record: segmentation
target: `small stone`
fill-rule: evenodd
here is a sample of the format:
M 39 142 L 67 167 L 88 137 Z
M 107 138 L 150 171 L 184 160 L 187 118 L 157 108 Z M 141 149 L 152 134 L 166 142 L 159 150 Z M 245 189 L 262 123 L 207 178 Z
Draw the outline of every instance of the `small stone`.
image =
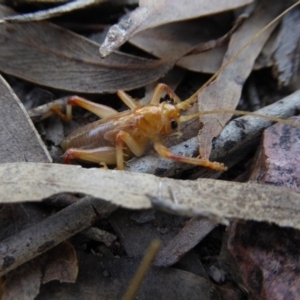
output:
M 110 277 L 110 273 L 106 270 L 105 269 L 102 273 L 103 276 L 106 277 Z

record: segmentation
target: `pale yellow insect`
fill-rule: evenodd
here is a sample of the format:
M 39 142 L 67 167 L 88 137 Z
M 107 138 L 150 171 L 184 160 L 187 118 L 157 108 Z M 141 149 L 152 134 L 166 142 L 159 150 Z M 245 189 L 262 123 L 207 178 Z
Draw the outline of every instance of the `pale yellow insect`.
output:
M 244 111 L 218 110 L 198 113 L 182 117 L 181 112 L 187 110 L 191 104 L 195 102 L 199 93 L 207 86 L 255 39 L 264 31 L 290 10 L 300 4 L 300 0 L 275 19 L 259 32 L 245 45 L 224 65 L 210 79 L 207 83 L 203 86 L 192 96 L 188 99 L 182 102 L 170 88 L 163 84 L 159 84 L 156 88 L 149 105 L 139 106 L 136 101 L 123 91 L 118 91 L 118 97 L 131 109 L 120 113 L 107 106 L 97 104 L 76 96 L 72 97 L 68 100 L 68 104 L 82 107 L 94 113 L 102 119 L 80 128 L 71 133 L 67 138 L 62 141 L 61 146 L 66 151 L 64 157 L 65 162 L 69 164 L 72 159 L 76 159 L 98 163 L 104 163 L 110 165 L 116 165 L 119 170 L 124 169 L 124 161 L 134 156 L 140 157 L 144 154 L 146 146 L 149 140 L 153 143 L 155 149 L 162 157 L 185 163 L 206 167 L 218 171 L 224 171 L 228 169 L 221 163 L 213 162 L 206 159 L 186 157 L 174 154 L 163 145 L 163 137 L 171 134 L 178 128 L 181 123 L 201 115 L 220 113 L 232 113 L 242 115 L 250 114 L 256 116 L 263 117 L 273 121 L 279 121 L 287 124 L 291 124 L 291 122 Z M 165 101 L 160 103 L 161 96 L 163 92 L 167 93 L 172 101 Z

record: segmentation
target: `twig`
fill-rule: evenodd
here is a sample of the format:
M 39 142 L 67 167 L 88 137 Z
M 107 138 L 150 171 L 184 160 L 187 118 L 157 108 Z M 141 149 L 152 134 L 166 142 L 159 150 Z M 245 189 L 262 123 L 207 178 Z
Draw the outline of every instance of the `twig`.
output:
M 115 210 L 116 206 L 95 198 L 87 196 L 82 199 L 39 223 L 29 228 L 24 230 L 13 236 L 4 240 L 0 244 L 0 277 L 24 263 L 43 253 L 77 233 L 90 226 L 99 217 L 108 216 L 111 212 Z

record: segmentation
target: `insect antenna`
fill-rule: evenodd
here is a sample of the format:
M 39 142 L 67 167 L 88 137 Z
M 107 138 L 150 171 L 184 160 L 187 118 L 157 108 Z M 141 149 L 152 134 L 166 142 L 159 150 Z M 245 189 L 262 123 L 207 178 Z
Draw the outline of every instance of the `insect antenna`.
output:
M 228 61 L 223 64 L 218 71 L 211 76 L 209 80 L 202 85 L 193 95 L 184 101 L 177 104 L 177 108 L 184 110 L 185 110 L 192 104 L 197 100 L 197 96 L 213 81 L 218 77 L 218 76 L 232 61 L 246 48 L 257 38 L 270 27 L 290 11 L 300 4 L 300 1 L 298 1 L 284 11 L 258 32 L 243 46 L 231 57 L 228 60 Z M 220 113 L 226 113 L 224 109 L 223 111 L 220 111 Z M 236 113 L 232 111 L 231 111 L 230 113 Z M 228 110 L 227 113 L 229 113 Z
M 279 118 L 271 116 L 261 114 L 254 112 L 245 111 L 237 110 L 213 110 L 209 111 L 199 112 L 197 113 L 185 116 L 180 116 L 179 122 L 185 122 L 194 118 L 199 117 L 204 115 L 217 114 L 233 114 L 242 116 L 243 115 L 249 115 L 255 117 L 263 118 L 273 122 L 278 122 L 291 126 L 296 127 L 300 129 L 300 124 L 296 123 L 292 121 Z

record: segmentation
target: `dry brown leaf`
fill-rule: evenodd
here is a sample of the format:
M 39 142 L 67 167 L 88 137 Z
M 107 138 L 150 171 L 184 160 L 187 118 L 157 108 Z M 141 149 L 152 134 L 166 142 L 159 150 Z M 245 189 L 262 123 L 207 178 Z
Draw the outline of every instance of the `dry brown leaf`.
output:
M 245 184 L 207 179 L 203 179 L 196 181 L 183 181 L 165 178 L 159 178 L 152 175 L 100 169 L 85 169 L 79 166 L 52 164 L 24 163 L 0 164 L 0 192 L 2 202 L 38 201 L 51 195 L 63 192 L 86 193 L 126 208 L 135 209 L 146 209 L 152 207 L 151 203 L 160 208 L 165 208 L 173 212 L 188 216 L 207 216 L 226 224 L 232 218 L 273 222 L 281 226 L 300 228 L 300 195 L 294 192 L 284 188 L 254 184 Z
M 166 62 L 159 60 L 148 60 L 124 54 L 116 53 L 106 59 L 100 59 L 97 49 L 99 45 L 67 30 L 46 22 L 41 22 L 37 23 L 13 24 L 2 24 L 0 28 L 0 37 L 6 43 L 0 43 L 0 71 L 10 74 L 44 86 L 81 93 L 93 93 L 114 92 L 119 89 L 131 89 L 143 86 L 156 80 L 162 76 L 173 66 L 173 62 Z M 0 6 L 0 16 L 4 16 L 8 14 L 7 10 L 4 6 Z
M 221 65 L 222 60 L 226 50 L 226 46 L 221 46 L 206 52 L 182 57 L 185 53 L 195 46 L 205 41 L 214 39 L 225 33 L 224 29 L 216 27 L 215 23 L 204 19 L 197 19 L 188 21 L 168 24 L 140 32 L 130 39 L 129 42 L 138 47 L 162 59 L 166 59 L 170 57 L 175 58 L 173 59 L 183 57 L 176 62 L 176 64 L 181 67 L 193 71 L 210 73 L 214 73 Z M 209 33 L 208 30 L 203 30 L 203 28 L 209 28 Z
M 79 256 L 79 267 L 80 271 L 76 284 L 61 284 L 57 282 L 52 282 L 41 287 L 41 293 L 36 298 L 36 300 L 51 300 L 55 299 L 59 300 L 96 299 L 105 299 L 110 300 L 121 299 L 130 283 L 130 280 L 136 272 L 139 261 L 126 257 L 112 257 L 101 253 L 101 257 L 84 253 Z M 189 272 L 173 268 L 152 268 L 146 277 L 137 295 L 136 299 L 142 300 L 157 299 L 167 299 L 180 300 L 184 299 L 195 300 L 210 300 L 213 288 L 207 279 L 202 278 Z
M 240 98 L 241 94 L 242 88 L 253 67 L 256 58 L 275 27 L 274 25 L 264 32 L 254 41 L 237 57 L 228 65 L 213 83 L 212 83 L 198 95 L 199 111 L 207 111 L 217 109 L 219 110 L 226 109 L 234 110 Z M 276 17 L 283 9 L 283 6 L 281 2 L 272 3 L 267 1 L 265 5 L 261 5 L 254 13 L 231 38 L 228 49 L 223 64 L 233 55 L 247 43 L 249 39 Z M 228 114 L 224 115 L 212 115 L 201 117 L 204 126 L 200 133 L 199 139 L 200 151 L 200 156 L 204 158 L 209 158 L 212 147 L 211 142 L 214 137 L 218 136 L 228 121 L 232 116 Z
M 47 252 L 48 258 L 43 278 L 43 284 L 53 280 L 57 280 L 61 282 L 67 282 L 72 283 L 76 282 L 76 280 L 78 273 L 78 263 L 77 258 L 76 251 L 73 245 L 69 242 L 65 241 Z
M 9 300 L 20 299 L 33 300 L 39 293 L 41 284 L 51 280 L 59 280 L 62 282 L 74 282 L 77 276 L 78 270 L 76 254 L 72 245 L 68 244 L 69 248 L 66 248 L 66 241 L 51 250 L 47 253 L 39 256 L 11 271 L 5 276 L 4 292 L 0 300 Z M 42 283 L 42 280 L 44 269 L 46 273 Z M 73 255 L 75 260 L 72 264 L 71 259 Z M 60 265 L 65 258 L 69 259 L 64 261 L 63 265 Z M 64 249 L 63 253 L 57 251 Z M 57 271 L 63 267 L 60 272 Z M 55 256 L 59 254 L 59 257 Z M 51 275 L 48 273 L 51 272 Z
M 39 293 L 41 283 L 42 279 L 42 269 L 45 263 L 45 256 L 40 256 L 29 262 L 10 272 L 6 277 L 4 288 L 4 293 L 1 298 L 1 300 L 9 300 L 20 299 L 33 300 Z
M 137 33 L 143 30 L 172 22 L 204 16 L 232 9 L 246 5 L 252 2 L 251 0 L 235 0 L 227 1 L 213 0 L 208 2 L 204 0 L 198 1 L 165 0 L 161 1 L 144 0 L 140 2 L 139 7 L 124 18 L 117 24 L 111 27 L 104 42 L 100 48 L 100 54 L 102 57 L 106 57 Z
M 175 218 L 172 215 L 157 211 L 152 210 L 150 216 L 151 220 L 142 224 L 133 221 L 133 217 L 139 213 L 144 214 L 150 213 L 150 210 L 136 211 L 128 211 L 124 209 L 119 209 L 109 217 L 109 221 L 117 235 L 124 249 L 129 257 L 143 257 L 145 254 L 149 246 L 149 241 L 160 239 L 162 246 L 164 246 L 173 239 L 183 226 L 186 218 Z
M 213 49 L 206 52 L 201 53 L 192 55 L 189 55 L 181 58 L 177 63 L 177 65 L 188 70 L 196 72 L 201 72 L 205 73 L 212 74 L 218 71 L 222 64 L 222 61 L 226 52 L 227 46 L 228 45 L 223 45 L 221 46 Z
M 212 222 L 203 218 L 200 222 L 193 220 L 185 225 L 187 218 L 183 217 L 179 217 L 154 210 L 144 210 L 134 211 L 123 209 L 119 209 L 109 217 L 109 221 L 118 236 L 122 246 L 126 252 L 127 256 L 132 257 L 139 258 L 144 256 L 147 250 L 149 242 L 156 239 L 160 240 L 162 247 L 154 264 L 165 267 L 175 263 L 180 259 L 179 263 L 176 267 L 190 272 L 205 278 L 208 277 L 198 257 L 192 249 L 202 236 L 203 238 L 216 224 L 211 227 L 207 224 Z
M 225 33 L 224 30 L 219 28 L 216 23 L 208 19 L 198 19 L 182 22 L 172 23 L 157 27 L 148 29 L 138 33 L 129 40 L 130 43 L 158 57 L 163 58 L 173 57 L 175 59 L 180 58 L 195 46 L 203 42 L 216 38 Z M 202 29 L 206 27 L 206 31 Z
M 52 160 L 45 146 L 30 119 L 23 105 L 5 80 L 0 75 L 0 152 L 0 163 L 24 161 L 39 162 L 51 162 Z
M 129 42 L 145 51 L 154 55 L 162 59 L 172 58 L 176 59 L 181 58 L 175 63 L 179 66 L 192 71 L 208 73 L 215 73 L 220 67 L 227 48 L 226 42 L 230 37 L 244 21 L 249 15 L 245 13 L 238 18 L 235 25 L 230 30 L 226 32 L 226 26 L 216 26 L 216 23 L 209 19 L 199 19 L 182 22 L 173 23 L 145 30 L 132 37 Z

